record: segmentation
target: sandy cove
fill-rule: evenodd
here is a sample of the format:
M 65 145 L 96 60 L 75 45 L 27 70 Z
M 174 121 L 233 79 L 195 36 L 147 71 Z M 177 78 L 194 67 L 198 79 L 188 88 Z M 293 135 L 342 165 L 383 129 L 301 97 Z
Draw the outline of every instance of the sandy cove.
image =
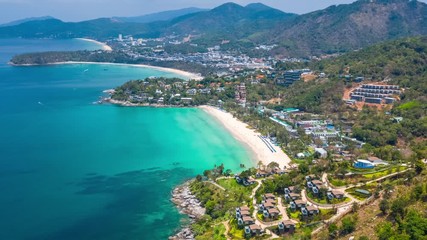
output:
M 210 106 L 201 106 L 200 108 L 217 119 L 235 138 L 241 142 L 246 144 L 252 151 L 256 157 L 256 161 L 262 161 L 264 165 L 267 165 L 273 161 L 279 163 L 281 168 L 285 167 L 289 167 L 291 160 L 283 151 L 280 147 L 272 145 L 276 152 L 271 152 L 264 142 L 259 138 L 260 133 L 259 133 L 252 129 L 248 128 L 249 126 L 246 124 L 233 117 L 232 114 L 226 112 Z
M 76 39 L 85 41 L 92 42 L 97 44 L 102 45 L 102 50 L 107 51 L 112 51 L 113 49 L 109 46 L 106 44 L 92 39 L 84 38 L 76 38 Z

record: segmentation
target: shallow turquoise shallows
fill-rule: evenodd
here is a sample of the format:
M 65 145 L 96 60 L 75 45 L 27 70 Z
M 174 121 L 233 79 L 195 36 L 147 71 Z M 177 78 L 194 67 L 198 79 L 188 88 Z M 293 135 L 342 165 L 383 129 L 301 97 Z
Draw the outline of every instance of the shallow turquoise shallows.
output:
M 239 143 L 216 121 L 199 109 L 149 108 L 131 108 L 92 104 L 102 96 L 102 91 L 114 87 L 132 79 L 140 79 L 151 76 L 173 76 L 173 74 L 151 69 L 108 65 L 68 65 L 29 67 L 12 67 L 5 63 L 16 53 L 53 50 L 97 49 L 97 45 L 76 40 L 13 40 L 0 40 L 0 239 L 73 239 L 166 239 L 187 219 L 178 213 L 170 200 L 171 191 L 176 185 L 206 169 L 222 163 L 234 170 L 238 170 L 240 164 L 251 165 L 252 161 L 248 151 Z

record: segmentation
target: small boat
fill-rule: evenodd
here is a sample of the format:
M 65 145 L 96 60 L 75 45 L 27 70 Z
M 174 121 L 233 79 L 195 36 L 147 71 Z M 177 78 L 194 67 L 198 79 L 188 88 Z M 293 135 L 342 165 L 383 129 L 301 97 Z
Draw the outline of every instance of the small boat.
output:
M 86 72 L 90 70 L 89 69 L 86 69 L 82 72 Z

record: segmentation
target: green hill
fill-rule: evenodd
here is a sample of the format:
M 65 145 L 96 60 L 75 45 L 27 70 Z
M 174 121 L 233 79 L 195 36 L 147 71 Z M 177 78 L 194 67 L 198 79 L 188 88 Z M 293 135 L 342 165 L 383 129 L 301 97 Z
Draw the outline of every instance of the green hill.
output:
M 406 38 L 379 44 L 335 58 L 313 62 L 309 64 L 297 66 L 288 64 L 279 64 L 280 68 L 288 69 L 294 67 L 308 67 L 318 72 L 324 72 L 330 77 L 326 79 L 319 79 L 314 82 L 305 82 L 301 81 L 287 88 L 283 98 L 285 107 L 297 107 L 312 112 L 327 114 L 337 120 L 344 119 L 348 122 L 352 121 L 358 123 L 353 126 L 353 132 L 352 136 L 378 147 L 384 146 L 389 144 L 407 146 L 411 141 L 413 146 L 418 146 L 418 142 L 422 142 L 421 149 L 425 149 L 427 134 L 427 37 Z M 358 113 L 350 107 L 346 106 L 342 100 L 344 90 L 351 87 L 353 83 L 340 76 L 347 74 L 347 70 L 353 77 L 362 76 L 366 78 L 365 82 L 373 82 L 386 80 L 391 84 L 397 84 L 405 89 L 400 102 L 395 103 L 393 109 L 381 111 L 367 108 Z M 402 117 L 403 121 L 398 123 L 390 120 L 394 117 Z
M 299 16 L 292 23 L 280 26 L 272 31 L 270 35 L 274 37 L 269 41 L 281 44 L 281 48 L 277 50 L 277 53 L 301 56 L 316 55 L 327 53 L 342 52 L 357 49 L 383 41 L 408 36 L 427 35 L 427 4 L 418 1 L 398 0 L 360 0 L 350 4 L 346 4 L 329 7 L 323 10 L 317 11 Z
M 410 36 L 427 35 L 427 4 L 418 1 L 396 0 L 360 0 L 350 4 L 345 4 L 329 7 L 325 9 L 302 15 L 286 13 L 259 3 L 243 6 L 233 3 L 226 3 L 211 10 L 192 13 L 180 16 L 171 20 L 145 23 L 126 22 L 115 18 L 106 18 L 74 23 L 68 23 L 53 19 L 26 22 L 16 26 L 0 27 L 0 38 L 22 37 L 27 38 L 60 38 L 89 37 L 99 39 L 104 39 L 116 36 L 120 33 L 137 37 L 156 37 L 174 34 L 182 37 L 191 34 L 197 39 L 193 40 L 202 46 L 210 46 L 218 44 L 224 39 L 231 40 L 230 48 L 241 47 L 246 50 L 251 50 L 256 44 L 279 44 L 269 55 L 275 55 L 291 57 L 303 57 L 328 53 L 344 52 L 362 48 L 380 42 Z

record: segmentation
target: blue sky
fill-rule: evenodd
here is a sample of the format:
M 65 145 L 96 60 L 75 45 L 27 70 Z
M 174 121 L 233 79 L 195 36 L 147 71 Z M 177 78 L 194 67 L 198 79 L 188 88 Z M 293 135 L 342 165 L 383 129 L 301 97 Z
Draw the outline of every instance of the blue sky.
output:
M 189 7 L 212 8 L 226 2 L 230 2 L 232 0 L 0 0 L 0 24 L 14 20 L 30 17 L 49 15 L 67 21 L 78 21 L 92 19 L 101 17 L 122 16 L 137 16 L 160 11 L 177 9 Z M 305 13 L 325 8 L 331 5 L 350 3 L 355 0 L 257 0 L 234 0 L 233 2 L 244 5 L 254 2 L 261 2 L 265 4 L 279 9 L 286 12 L 300 13 Z M 427 0 L 422 0 L 423 2 L 427 2 Z

